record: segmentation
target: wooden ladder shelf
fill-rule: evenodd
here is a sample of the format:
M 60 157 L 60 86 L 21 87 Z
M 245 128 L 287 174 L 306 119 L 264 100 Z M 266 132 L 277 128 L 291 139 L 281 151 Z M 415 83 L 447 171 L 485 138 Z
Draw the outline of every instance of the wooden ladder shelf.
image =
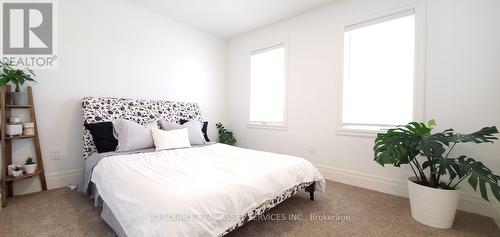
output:
M 11 87 L 7 85 L 0 88 L 1 134 L 1 139 L 2 165 L 3 167 L 1 187 L 2 195 L 2 206 L 6 206 L 7 202 L 7 198 L 13 196 L 13 182 L 24 179 L 33 177 L 37 177 L 40 179 L 41 189 L 45 192 L 47 189 L 46 181 L 45 177 L 38 130 L 37 126 L 34 102 L 33 98 L 32 87 L 28 85 L 27 89 L 28 103 L 27 105 L 11 105 L 10 100 Z M 32 174 L 24 174 L 19 177 L 12 177 L 7 175 L 8 171 L 8 165 L 12 164 L 12 143 L 18 139 L 32 139 L 35 147 L 37 170 Z M 6 126 L 11 115 L 11 109 L 28 109 L 30 114 L 31 119 L 34 124 L 34 136 L 28 136 L 22 135 L 18 136 L 6 136 Z

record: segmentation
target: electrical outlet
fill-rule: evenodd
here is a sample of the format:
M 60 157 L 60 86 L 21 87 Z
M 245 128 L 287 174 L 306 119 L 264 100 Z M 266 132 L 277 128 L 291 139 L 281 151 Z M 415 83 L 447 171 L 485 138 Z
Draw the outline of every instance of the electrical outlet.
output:
M 61 158 L 61 150 L 59 149 L 51 149 L 50 152 L 50 156 L 49 154 L 50 160 L 60 160 Z

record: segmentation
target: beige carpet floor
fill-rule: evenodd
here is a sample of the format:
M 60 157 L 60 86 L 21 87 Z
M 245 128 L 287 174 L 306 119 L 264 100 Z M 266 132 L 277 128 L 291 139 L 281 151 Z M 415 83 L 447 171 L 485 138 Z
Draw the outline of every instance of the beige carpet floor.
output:
M 424 226 L 414 221 L 411 217 L 408 199 L 398 197 L 329 181 L 327 185 L 327 192 L 323 194 L 318 194 L 314 202 L 309 201 L 307 193 L 303 192 L 284 202 L 267 213 L 260 219 L 271 218 L 273 220 L 263 220 L 253 221 L 230 233 L 230 237 L 245 236 L 379 236 L 383 237 L 402 236 L 500 236 L 500 231 L 491 218 L 458 211 L 453 228 L 449 230 L 439 230 Z M 20 196 L 9 200 L 9 205 L 0 211 L 0 237 L 46 236 L 114 236 L 113 232 L 99 217 L 100 209 L 93 207 L 92 201 L 79 193 L 65 189 L 57 189 L 44 192 Z

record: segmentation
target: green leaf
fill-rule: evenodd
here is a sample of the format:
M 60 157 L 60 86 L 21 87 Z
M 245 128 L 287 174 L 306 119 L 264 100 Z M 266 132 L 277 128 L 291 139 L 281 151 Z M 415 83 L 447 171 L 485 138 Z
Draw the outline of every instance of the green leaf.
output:
M 468 182 L 474 190 L 474 191 L 478 191 L 477 190 L 478 179 L 475 177 L 471 176 L 468 180 Z
M 386 135 L 380 134 L 377 136 L 376 143 L 374 147 L 375 156 L 375 160 L 382 166 L 386 164 L 392 164 L 398 168 L 401 164 L 408 164 L 413 158 L 409 146 L 408 141 L 404 141 L 404 134 L 395 130 L 389 130 Z
M 488 195 L 487 193 L 486 184 L 484 182 L 480 182 L 479 187 L 480 185 L 480 191 L 481 195 L 485 200 L 489 201 Z
M 450 180 L 454 179 L 458 174 L 457 173 L 455 170 L 453 165 L 456 165 L 457 163 L 456 159 L 450 159 L 438 158 L 440 159 L 436 159 L 438 167 L 438 173 L 439 175 L 443 175 L 447 174 L 450 176 Z
M 459 158 L 455 159 L 455 162 L 451 164 L 454 170 L 457 174 L 459 178 L 464 178 L 462 177 L 467 176 L 471 173 L 470 172 L 467 168 L 466 170 L 463 165 L 461 164 L 465 162 L 466 156 L 460 156 Z
M 496 127 L 492 126 L 493 127 L 485 127 L 478 131 L 470 134 L 457 134 L 454 138 L 454 142 L 458 143 L 459 142 L 465 143 L 469 142 L 480 143 L 493 143 L 493 140 L 497 140 L 499 139 L 492 134 L 497 134 L 499 133 Z
M 468 182 L 473 188 L 476 192 L 479 184 L 479 190 L 483 199 L 489 201 L 488 194 L 487 186 L 489 186 L 491 191 L 497 200 L 500 201 L 500 189 L 498 185 L 498 181 L 500 177 L 496 175 L 481 162 L 476 161 L 471 158 L 463 159 L 459 159 L 463 168 L 468 170 L 470 174 Z
M 500 189 L 498 185 L 493 185 L 495 186 L 491 186 L 492 192 L 497 200 L 500 200 Z
M 436 126 L 436 123 L 434 119 L 432 119 L 428 121 L 428 127 L 432 129 L 433 128 Z
M 16 86 L 17 87 L 21 86 L 22 85 L 27 81 L 28 81 L 35 83 L 37 82 L 32 78 L 36 76 L 35 75 L 31 69 L 27 69 L 28 73 L 25 73 L 23 70 L 17 69 L 12 68 L 8 63 L 1 63 L 0 61 L 0 69 L 1 67 L 3 73 L 0 77 L 0 86 L 2 86 L 10 82 Z
M 412 122 L 405 126 L 400 126 L 396 128 L 387 130 L 386 132 L 377 134 L 374 147 L 374 160 L 381 165 L 391 164 L 396 167 L 400 167 L 401 165 L 408 164 L 416 159 L 416 157 L 421 153 L 418 147 L 424 136 L 430 134 L 431 129 L 429 128 L 423 123 Z M 422 171 L 423 169 L 415 163 L 416 168 L 419 172 L 415 171 L 415 175 L 419 176 L 423 182 L 427 183 L 427 179 Z
M 9 82 L 9 78 L 5 77 L 2 75 L 0 77 L 0 86 L 4 86 L 5 85 Z
M 219 138 L 219 142 L 225 144 L 232 145 L 236 144 L 237 140 L 234 137 L 233 133 L 230 131 L 224 128 L 224 126 L 220 122 L 216 124 L 217 129 L 218 127 Z
M 438 162 L 435 160 L 427 160 L 429 161 L 425 161 L 422 165 L 422 168 L 425 169 Z

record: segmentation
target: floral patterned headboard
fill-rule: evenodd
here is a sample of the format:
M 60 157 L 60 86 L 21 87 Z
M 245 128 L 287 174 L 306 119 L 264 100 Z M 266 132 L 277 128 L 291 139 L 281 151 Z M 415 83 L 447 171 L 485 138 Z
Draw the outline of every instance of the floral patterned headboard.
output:
M 92 123 L 110 121 L 119 118 L 130 120 L 145 125 L 153 121 L 157 121 L 161 119 L 166 119 L 172 122 L 177 122 L 181 119 L 192 120 L 202 120 L 201 112 L 198 104 L 194 103 L 176 102 L 156 100 L 127 99 L 119 98 L 96 97 L 84 97 L 82 101 L 83 123 Z M 83 127 L 83 158 L 86 158 L 96 151 L 90 132 Z

